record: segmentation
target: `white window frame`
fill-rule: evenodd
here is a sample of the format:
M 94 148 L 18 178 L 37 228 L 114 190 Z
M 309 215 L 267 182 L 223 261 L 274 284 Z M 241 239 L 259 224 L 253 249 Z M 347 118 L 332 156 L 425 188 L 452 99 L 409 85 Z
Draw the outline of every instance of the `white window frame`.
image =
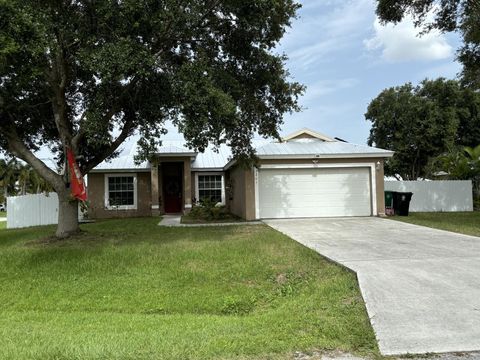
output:
M 221 204 L 224 205 L 226 204 L 225 199 L 225 180 L 224 173 L 222 172 L 196 172 L 195 175 L 195 196 L 197 203 L 199 200 L 199 176 L 207 176 L 212 175 L 221 176 Z
M 104 175 L 104 190 L 105 209 L 110 210 L 137 210 L 138 199 L 137 192 L 137 173 L 110 173 Z M 134 201 L 133 205 L 109 205 L 109 178 L 114 178 L 116 177 L 133 177 L 133 183 L 134 187 L 133 192 L 134 192 L 133 197 Z

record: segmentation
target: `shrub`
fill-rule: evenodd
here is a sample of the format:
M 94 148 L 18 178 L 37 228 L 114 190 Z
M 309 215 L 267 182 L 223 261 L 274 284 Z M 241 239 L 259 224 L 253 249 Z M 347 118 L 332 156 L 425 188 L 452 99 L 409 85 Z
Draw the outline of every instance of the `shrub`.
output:
M 217 206 L 217 203 L 209 199 L 207 200 L 203 200 L 198 204 L 193 206 L 193 207 L 189 214 L 189 217 L 201 220 L 222 220 L 232 218 L 232 216 L 227 210 L 225 206 Z

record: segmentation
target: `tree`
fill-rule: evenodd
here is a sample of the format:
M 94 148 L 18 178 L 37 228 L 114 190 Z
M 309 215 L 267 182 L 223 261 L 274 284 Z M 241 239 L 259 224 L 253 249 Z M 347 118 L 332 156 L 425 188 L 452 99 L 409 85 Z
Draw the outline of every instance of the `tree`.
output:
M 3 201 L 5 201 L 8 196 L 16 193 L 16 184 L 21 167 L 22 166 L 18 160 L 13 158 L 8 160 L 8 161 L 4 159 L 0 159 L 0 179 L 3 189 Z
M 376 12 L 381 21 L 388 22 L 398 23 L 408 14 L 412 15 L 415 21 L 416 26 L 423 27 L 423 32 L 427 32 L 434 29 L 444 32 L 451 32 L 455 31 L 460 33 L 463 39 L 463 44 L 458 51 L 458 59 L 463 65 L 462 77 L 465 84 L 477 89 L 480 88 L 480 2 L 476 0 L 400 0 L 396 1 L 388 0 L 377 0 L 377 7 Z
M 373 123 L 368 141 L 369 145 L 374 144 L 379 147 L 395 151 L 394 157 L 386 162 L 385 170 L 387 175 L 398 176 L 407 180 L 414 180 L 428 176 L 427 166 L 431 158 L 438 156 L 456 145 L 473 146 L 478 140 L 477 136 L 480 132 L 480 94 L 461 87 L 457 81 L 441 79 L 434 80 L 425 80 L 417 87 L 409 83 L 402 86 L 386 89 L 371 102 L 365 115 L 366 119 Z
M 44 192 L 50 192 L 52 189 L 50 185 L 28 164 L 20 164 L 17 171 L 17 180 L 21 196 L 28 193 L 32 194 Z
M 459 120 L 459 127 L 457 133 L 457 143 L 465 146 L 474 147 L 479 144 L 480 134 L 480 93 L 469 88 L 462 88 L 457 103 L 457 113 Z
M 277 137 L 284 113 L 299 110 L 297 99 L 303 90 L 303 86 L 288 80 L 289 75 L 285 67 L 285 56 L 274 54 L 272 50 L 281 38 L 299 6 L 291 0 L 240 1 L 236 0 L 121 0 L 50 0 L 41 2 L 30 0 L 0 0 L 0 147 L 31 165 L 57 192 L 59 199 L 59 219 L 56 235 L 61 238 L 78 231 L 77 202 L 69 196 L 67 176 L 50 169 L 33 152 L 42 146 L 48 146 L 62 163 L 67 149 L 74 151 L 81 172 L 85 175 L 103 160 L 116 156 L 121 143 L 136 131 L 141 135 L 139 158 L 147 159 L 160 142 L 165 131 L 164 122 L 171 119 L 185 137 L 190 148 L 201 151 L 210 143 L 230 145 L 234 156 L 243 162 L 255 158 L 251 140 L 254 134 Z

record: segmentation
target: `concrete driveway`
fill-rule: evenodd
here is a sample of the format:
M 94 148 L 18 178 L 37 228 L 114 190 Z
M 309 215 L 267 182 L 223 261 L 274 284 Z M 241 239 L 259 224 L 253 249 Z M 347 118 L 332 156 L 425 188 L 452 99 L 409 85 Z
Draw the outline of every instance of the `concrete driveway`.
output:
M 312 219 L 267 220 L 267 224 L 328 258 L 356 271 L 369 316 L 377 337 L 381 353 L 387 355 L 472 351 L 480 349 L 480 238 L 469 236 L 378 218 L 326 218 Z

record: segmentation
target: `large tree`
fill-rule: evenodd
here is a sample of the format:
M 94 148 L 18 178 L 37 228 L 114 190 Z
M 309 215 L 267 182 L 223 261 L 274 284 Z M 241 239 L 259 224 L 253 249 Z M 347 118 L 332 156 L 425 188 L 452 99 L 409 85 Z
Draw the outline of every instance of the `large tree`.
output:
M 284 56 L 272 52 L 300 6 L 292 0 L 65 0 L 0 0 L 0 147 L 27 162 L 52 185 L 59 197 L 59 218 L 57 236 L 64 237 L 78 230 L 77 203 L 70 195 L 67 177 L 49 168 L 34 154 L 41 146 L 48 146 L 62 162 L 67 148 L 75 153 L 81 171 L 84 175 L 105 159 L 115 156 L 121 143 L 136 131 L 142 135 L 140 157 L 147 158 L 161 139 L 165 121 L 171 120 L 183 134 L 191 148 L 202 151 L 209 143 L 229 143 L 236 158 L 249 160 L 255 155 L 250 141 L 254 134 L 277 137 L 284 113 L 298 110 L 297 98 L 303 89 L 301 85 L 289 81 Z
M 465 83 L 477 89 L 480 88 L 480 1 L 475 0 L 377 0 L 377 14 L 382 22 L 389 22 L 398 23 L 407 15 L 413 16 L 416 26 L 421 27 L 423 32 L 436 29 L 442 32 L 457 32 L 461 34 L 463 40 L 463 44 L 458 51 L 458 59 L 463 65 L 462 78 Z
M 380 93 L 369 105 L 365 118 L 372 123 L 368 144 L 395 151 L 394 157 L 387 161 L 385 169 L 387 175 L 397 176 L 407 180 L 414 180 L 425 177 L 428 173 L 428 165 L 431 159 L 458 145 L 473 146 L 477 144 L 480 134 L 480 94 L 460 86 L 456 80 L 446 80 L 441 78 L 436 80 L 425 80 L 416 87 L 409 83 L 401 86 L 387 89 Z

